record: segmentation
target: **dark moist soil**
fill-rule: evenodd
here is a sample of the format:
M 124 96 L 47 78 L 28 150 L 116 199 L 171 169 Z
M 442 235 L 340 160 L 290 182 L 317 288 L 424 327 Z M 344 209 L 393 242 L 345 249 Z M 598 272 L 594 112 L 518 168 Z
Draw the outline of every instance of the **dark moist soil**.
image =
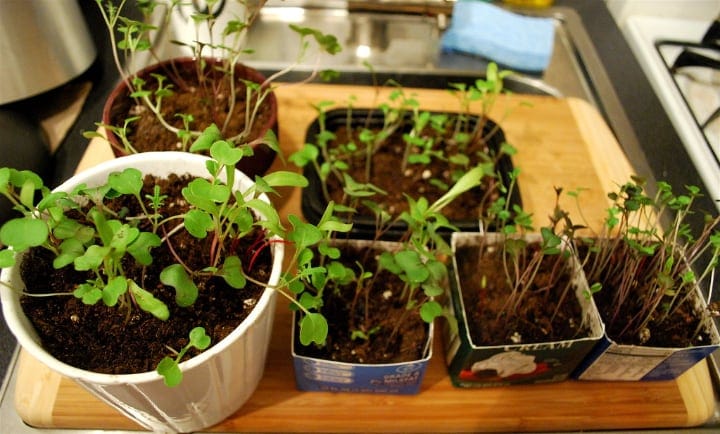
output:
M 707 345 L 711 344 L 711 337 L 704 329 L 700 333 L 696 333 L 702 317 L 708 316 L 710 312 L 698 312 L 690 302 L 685 302 L 667 319 L 659 324 L 659 315 L 654 315 L 647 327 L 643 333 L 637 332 L 632 333 L 625 331 L 626 325 L 636 317 L 642 306 L 642 301 L 646 299 L 646 295 L 652 288 L 636 286 L 631 296 L 627 298 L 627 302 L 621 305 L 619 312 L 615 318 L 615 309 L 614 296 L 617 292 L 617 286 L 605 280 L 600 291 L 594 294 L 594 299 L 606 328 L 607 335 L 617 343 L 629 345 L 638 345 L 650 347 L 679 348 Z M 617 261 L 622 260 L 622 256 L 615 255 L 612 260 Z M 585 256 L 585 249 L 580 249 L 581 258 Z M 611 264 L 608 268 L 613 268 Z
M 364 292 L 352 309 L 355 290 L 353 284 L 337 287 L 333 285 L 327 287 L 324 291 L 322 312 L 328 321 L 329 331 L 326 345 L 320 348 L 314 345 L 302 346 L 297 339 L 295 343 L 296 353 L 304 356 L 349 363 L 376 364 L 405 362 L 422 359 L 427 345 L 429 329 L 427 324 L 420 317 L 416 310 L 409 311 L 405 310 L 405 301 L 399 298 L 404 285 L 397 276 L 384 270 L 375 276 L 375 284 L 370 287 L 366 298 Z M 382 251 L 370 248 L 341 247 L 342 257 L 346 266 L 354 268 L 357 272 L 356 260 L 362 262 L 364 270 L 376 270 L 376 257 Z M 379 326 L 379 331 L 372 334 L 369 340 L 351 339 L 351 331 L 360 329 L 366 331 Z M 387 300 L 384 296 L 387 290 L 392 294 Z M 366 311 L 368 318 L 364 317 Z
M 454 184 L 452 175 L 459 170 L 467 168 L 434 157 L 429 164 L 410 164 L 403 173 L 402 164 L 405 146 L 401 131 L 394 133 L 387 139 L 387 143 L 373 156 L 370 178 L 366 179 L 364 158 L 356 158 L 351 161 L 348 172 L 357 182 L 368 182 L 387 192 L 387 195 L 376 195 L 371 198 L 378 203 L 393 216 L 397 216 L 408 209 L 406 194 L 415 199 L 424 196 L 431 204 L 447 191 L 430 183 L 428 179 L 437 179 L 449 186 Z M 482 215 L 485 207 L 495 201 L 499 195 L 492 186 L 492 181 L 486 178 L 482 185 L 465 193 L 443 209 L 443 215 L 452 221 L 475 221 Z M 470 159 L 470 164 L 466 167 L 475 167 L 481 160 L 477 153 L 489 153 L 487 142 L 477 140 L 464 151 Z M 342 186 L 336 177 L 330 177 L 328 183 L 331 199 L 337 203 L 345 203 Z M 356 135 L 351 138 L 346 127 L 340 127 L 335 133 L 337 138 L 331 146 L 348 143 L 352 140 L 358 144 L 357 131 L 352 132 Z M 439 146 L 448 156 L 459 153 L 457 143 L 445 137 Z M 374 218 L 374 214 L 368 207 L 358 206 L 358 215 Z M 486 199 L 489 190 L 491 194 Z
M 189 308 L 180 308 L 174 303 L 174 291 L 158 281 L 159 270 L 174 262 L 165 243 L 154 250 L 154 263 L 144 269 L 131 259 L 124 264 L 129 276 L 166 303 L 170 311 L 170 318 L 166 321 L 160 320 L 134 306 L 130 309 L 106 307 L 101 301 L 91 306 L 72 296 L 37 297 L 23 296 L 21 302 L 24 310 L 39 333 L 44 347 L 56 358 L 75 367 L 101 373 L 116 374 L 138 373 L 152 371 L 163 357 L 173 355 L 170 349 L 179 350 L 186 345 L 189 331 L 196 326 L 204 326 L 213 346 L 235 329 L 252 310 L 265 288 L 248 283 L 244 289 L 232 289 L 219 278 L 195 279 L 200 291 L 198 300 Z M 53 269 L 51 256 L 47 250 L 35 248 L 22 263 L 21 274 L 29 294 L 55 293 L 71 293 L 77 285 L 93 277 L 87 273 L 74 271 L 72 265 L 59 270 Z M 172 237 L 173 248 L 192 269 L 199 270 L 205 266 L 212 236 L 198 240 L 181 231 Z M 178 192 L 189 180 L 172 175 L 167 179 L 155 180 L 149 176 L 145 180 L 144 194 L 149 194 L 156 181 L 168 197 L 161 212 L 165 216 L 176 214 L 175 207 L 182 209 L 187 207 Z M 271 259 L 268 249 L 264 249 L 249 274 L 261 281 L 267 281 L 270 273 Z M 228 246 L 245 264 L 253 252 L 248 246 L 255 238 L 245 238 L 235 246 Z M 116 199 L 111 205 L 116 211 L 127 205 Z M 130 215 L 139 215 L 139 211 L 134 203 L 129 205 Z M 198 353 L 190 350 L 186 359 Z M 178 223 L 170 223 L 166 230 Z M 182 201 L 172 200 L 179 197 Z
M 524 344 L 548 342 L 578 338 L 587 336 L 589 328 L 582 324 L 582 309 L 575 295 L 576 287 L 571 287 L 561 304 L 558 314 L 551 320 L 563 290 L 571 277 L 566 267 L 556 285 L 547 288 L 548 277 L 558 256 L 546 256 L 524 302 L 521 303 L 514 315 L 505 314 L 498 316 L 503 310 L 510 292 L 499 251 L 487 252 L 481 256 L 479 246 L 464 246 L 458 248 L 456 253 L 459 277 L 468 325 L 472 341 L 476 346 L 489 346 L 511 344 Z M 510 338 L 517 333 L 522 339 L 516 343 Z M 539 248 L 535 243 L 528 246 L 535 251 Z M 481 284 L 483 278 L 486 282 L 485 288 Z
M 183 120 L 175 114 L 191 114 L 195 120 L 189 125 L 192 130 L 201 131 L 213 123 L 222 128 L 228 113 L 230 98 L 229 80 L 207 80 L 201 85 L 194 69 L 180 68 L 176 71 L 168 70 L 163 73 L 169 78 L 181 78 L 173 81 L 173 95 L 162 98 L 161 112 L 168 123 L 177 128 L 183 128 Z M 132 116 L 139 116 L 139 119 L 130 124 L 128 138 L 138 152 L 159 151 L 182 151 L 182 144 L 177 135 L 163 127 L 152 112 L 141 104 L 126 96 L 113 110 L 111 117 L 111 124 L 122 127 L 126 119 Z M 233 111 L 234 115 L 223 132 L 223 137 L 229 138 L 241 133 L 245 129 L 246 85 L 238 78 L 235 85 L 237 98 Z M 270 104 L 263 103 L 252 128 L 248 141 L 262 136 L 269 127 L 268 122 L 272 115 Z M 158 84 L 155 79 L 148 77 L 146 87 L 151 90 L 157 90 Z M 222 75 L 219 71 L 210 71 L 208 66 L 208 75 L 217 77 Z

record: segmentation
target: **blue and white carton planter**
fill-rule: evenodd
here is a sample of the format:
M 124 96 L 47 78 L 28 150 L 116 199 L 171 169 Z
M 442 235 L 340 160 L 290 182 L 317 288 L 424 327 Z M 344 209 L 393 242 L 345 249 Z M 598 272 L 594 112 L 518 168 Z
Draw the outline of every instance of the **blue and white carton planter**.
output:
M 427 327 L 427 337 L 420 359 L 404 362 L 376 364 L 341 362 L 301 354 L 296 349 L 301 345 L 297 337 L 298 329 L 297 312 L 293 315 L 292 342 L 292 353 L 297 389 L 307 391 L 348 392 L 355 393 L 401 394 L 406 395 L 419 393 L 432 352 L 434 324 L 423 324 Z M 397 250 L 401 247 L 401 243 L 390 241 L 376 241 L 360 239 L 334 240 L 333 246 L 352 245 L 368 248 L 372 247 L 389 251 Z
M 432 353 L 432 339 L 434 326 L 430 323 L 428 332 L 429 336 L 423 358 L 409 362 L 382 364 L 366 364 L 339 362 L 300 355 L 295 351 L 297 327 L 293 327 L 293 340 L 292 353 L 297 389 L 307 391 L 394 394 L 409 395 L 419 393 Z
M 481 237 L 489 238 L 492 245 L 500 241 L 501 234 L 491 233 L 457 233 L 452 233 L 453 263 L 450 279 L 451 287 L 452 308 L 458 323 L 458 329 L 456 334 L 447 327 L 444 328 L 446 360 L 451 381 L 454 386 L 466 388 L 503 386 L 521 384 L 552 383 L 567 380 L 603 336 L 604 328 L 597 308 L 589 294 L 588 285 L 579 263 L 574 260 L 573 267 L 575 271 L 573 281 L 574 293 L 582 308 L 582 322 L 587 325 L 588 332 L 584 335 L 571 339 L 540 343 L 511 344 L 488 346 L 473 342 L 467 317 L 466 318 L 458 270 L 457 247 L 478 244 Z M 532 234 L 525 236 L 531 241 L 539 241 L 539 235 Z
M 671 380 L 675 379 L 711 354 L 720 347 L 720 335 L 712 317 L 708 313 L 703 320 L 703 326 L 711 340 L 705 345 L 683 348 L 666 348 L 619 344 L 606 334 L 581 365 L 573 376 L 581 380 L 618 381 L 648 381 Z M 706 312 L 706 305 L 698 287 L 693 302 L 698 312 Z

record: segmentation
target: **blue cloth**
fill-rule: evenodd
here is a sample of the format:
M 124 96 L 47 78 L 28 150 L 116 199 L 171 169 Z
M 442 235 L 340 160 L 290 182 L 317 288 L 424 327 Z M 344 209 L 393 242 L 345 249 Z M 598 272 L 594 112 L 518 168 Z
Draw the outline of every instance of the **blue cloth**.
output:
M 454 6 L 450 27 L 443 35 L 441 45 L 443 50 L 475 55 L 494 61 L 504 67 L 523 71 L 540 72 L 547 68 L 552 54 L 554 41 L 554 22 L 553 18 L 532 17 L 520 15 L 483 1 L 458 1 Z

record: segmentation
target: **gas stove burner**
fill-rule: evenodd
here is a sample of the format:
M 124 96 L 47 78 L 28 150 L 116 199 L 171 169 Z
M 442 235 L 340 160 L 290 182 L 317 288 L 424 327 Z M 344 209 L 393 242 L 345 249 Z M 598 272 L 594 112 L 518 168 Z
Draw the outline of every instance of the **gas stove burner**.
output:
M 720 71 L 717 66 L 720 61 L 720 22 L 710 19 L 685 19 L 672 16 L 664 17 L 633 15 L 627 18 L 624 31 L 628 41 L 678 135 L 686 152 L 703 183 L 708 197 L 713 200 L 720 199 L 720 101 Z M 720 201 L 715 204 L 720 212 Z
M 701 41 L 703 45 L 714 45 L 720 48 L 720 17 L 714 21 L 708 29 L 703 37 Z
M 676 59 L 670 71 L 675 74 L 682 74 L 684 69 L 688 67 L 695 67 L 708 68 L 716 72 L 710 72 L 711 76 L 711 80 L 710 87 L 716 88 L 720 91 L 720 74 L 716 73 L 720 70 L 720 60 L 691 49 L 692 48 L 685 48 Z M 700 123 L 700 126 L 703 130 L 720 117 L 720 104 L 715 110 L 705 121 Z M 720 45 L 712 47 L 707 42 L 708 38 L 704 38 L 702 43 L 699 47 L 716 51 L 720 54 Z M 697 82 L 702 82 L 691 74 L 685 74 L 688 78 Z M 684 44 L 688 47 L 693 47 L 698 48 L 696 44 Z M 718 30 L 720 33 L 720 26 L 715 26 Z M 708 35 L 712 34 L 709 30 Z
M 675 42 L 675 44 L 682 45 L 688 47 L 684 49 L 676 59 L 671 68 L 671 72 L 676 72 L 679 68 L 695 66 L 701 67 L 705 67 L 713 69 L 720 69 L 720 60 L 711 57 L 698 52 L 691 49 L 692 47 L 707 48 L 703 45 L 699 45 L 686 43 Z M 664 42 L 668 44 L 673 42 Z
M 718 163 L 720 163 L 720 47 L 714 43 L 717 39 L 713 27 L 720 28 L 714 24 L 699 43 L 693 42 L 670 40 L 657 41 L 655 45 L 673 81 L 689 110 L 697 126 L 701 131 L 707 146 L 709 147 Z

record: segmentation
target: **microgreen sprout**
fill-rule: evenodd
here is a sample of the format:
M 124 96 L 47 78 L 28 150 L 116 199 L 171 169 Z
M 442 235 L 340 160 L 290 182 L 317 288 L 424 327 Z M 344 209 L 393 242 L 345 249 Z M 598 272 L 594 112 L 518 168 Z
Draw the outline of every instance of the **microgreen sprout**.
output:
M 290 156 L 289 160 L 301 168 L 311 167 L 318 176 L 324 201 L 334 200 L 338 205 L 346 207 L 346 215 L 358 212 L 367 217 L 373 205 L 378 206 L 389 192 L 389 186 L 379 186 L 374 176 L 374 160 L 380 152 L 395 153 L 394 149 L 402 147 L 399 177 L 419 178 L 442 194 L 468 171 L 477 166 L 483 166 L 488 174 L 477 190 L 482 197 L 477 208 L 482 214 L 485 204 L 491 203 L 497 193 L 500 174 L 500 161 L 515 153 L 515 149 L 506 142 L 491 145 L 489 139 L 499 131 L 497 126 L 486 132 L 487 117 L 498 95 L 503 92 L 503 80 L 511 72 L 499 71 L 496 65 L 488 68 L 488 77 L 472 86 L 456 85 L 449 90 L 458 95 L 460 113 L 437 113 L 421 109 L 420 104 L 415 95 L 408 92 L 398 83 L 393 82 L 386 101 L 377 104 L 377 108 L 369 111 L 365 122 L 358 116 L 353 116 L 354 100 L 349 101 L 343 117 L 332 111 L 332 122 L 328 121 L 328 109 L 334 104 L 328 100 L 316 104 L 318 132 L 302 148 Z M 481 101 L 483 111 L 480 116 L 472 115 L 474 101 Z M 429 170 L 438 161 L 446 170 Z M 387 211 L 396 217 L 402 210 Z M 336 193 L 331 194 L 330 185 L 336 186 Z M 470 142 L 477 145 L 469 151 Z M 373 118 L 379 112 L 383 115 Z
M 407 198 L 410 210 L 392 220 L 386 216 L 378 217 L 377 235 L 394 222 L 404 221 L 408 228 L 404 241 L 391 250 L 378 254 L 376 262 L 378 267 L 367 270 L 364 265 L 371 262 L 369 257 L 359 258 L 349 266 L 338 241 L 333 239 L 333 235 L 348 232 L 352 227 L 335 216 L 336 206 L 331 200 L 317 226 L 291 216 L 290 221 L 293 227 L 288 239 L 294 242 L 297 249 L 293 260 L 297 267 L 296 273 L 286 275 L 284 279 L 287 286 L 295 295 L 304 312 L 301 316 L 299 340 L 302 345 L 323 344 L 315 335 L 324 337 L 327 333 L 327 322 L 322 314 L 325 291 L 331 288 L 336 292 L 341 287 L 351 287 L 354 297 L 349 308 L 353 313 L 348 319 L 348 332 L 353 339 L 367 341 L 380 332 L 387 335 L 392 340 L 408 316 L 415 311 L 426 323 L 432 323 L 436 317 L 447 317 L 451 327 L 455 326 L 454 319 L 447 309 L 436 299 L 443 294 L 447 272 L 444 260 L 450 253 L 450 248 L 439 233 L 443 228 L 454 228 L 441 213 L 442 209 L 464 192 L 478 185 L 485 174 L 482 168 L 474 168 L 465 175 L 439 200 L 431 204 L 423 196 L 417 199 Z M 404 303 L 404 312 L 391 329 L 383 329 L 380 325 L 370 323 L 366 312 L 362 312 L 359 306 L 368 306 L 360 300 L 368 298 L 373 287 L 379 284 L 378 280 L 383 272 L 389 272 L 402 282 L 403 290 L 394 299 Z M 365 255 L 369 255 L 374 249 L 367 249 Z M 319 312 L 313 316 L 307 312 Z
M 576 228 L 570 223 L 568 214 L 560 206 L 561 188 L 555 188 L 556 204 L 548 225 L 535 229 L 532 216 L 516 204 L 511 211 L 506 197 L 502 197 L 491 206 L 489 216 L 492 220 L 484 224 L 491 224 L 496 229 L 494 238 L 480 237 L 481 242 L 477 249 L 478 268 L 488 258 L 500 258 L 493 259 L 504 272 L 508 295 L 500 309 L 496 309 L 494 323 L 488 327 L 492 330 L 514 330 L 514 325 L 525 320 L 518 315 L 531 297 L 543 296 L 543 303 L 553 307 L 550 312 L 549 321 L 544 327 L 551 327 L 554 320 L 572 294 L 574 280 L 566 278 L 574 273 L 573 245 L 569 242 Z M 479 288 L 482 299 L 488 291 L 498 290 L 487 285 L 487 276 L 483 276 L 482 283 Z M 594 286 L 589 291 L 599 291 L 599 286 Z M 542 271 L 542 279 L 538 278 Z
M 667 182 L 658 182 L 655 195 L 648 195 L 646 181 L 637 177 L 632 178 L 607 195 L 612 204 L 607 208 L 603 227 L 598 231 L 593 231 L 589 224 L 587 228 L 592 233 L 574 236 L 589 283 L 602 285 L 603 299 L 609 300 L 610 308 L 604 318 L 610 334 L 619 341 L 646 343 L 680 308 L 699 316 L 701 312 L 692 304 L 698 295 L 696 289 L 713 276 L 720 257 L 720 216 L 702 213 L 703 218 L 699 228 L 692 228 L 688 221 L 690 216 L 699 212 L 694 205 L 701 192 L 697 186 L 687 186 L 684 193 L 675 193 Z M 581 193 L 577 191 L 569 194 L 576 199 Z M 700 320 L 696 334 L 700 332 L 702 325 Z
M 179 367 L 179 363 L 188 351 L 193 348 L 200 350 L 206 350 L 210 345 L 211 341 L 210 337 L 205 334 L 205 329 L 201 327 L 195 327 L 190 331 L 188 344 L 181 349 L 174 357 L 166 356 L 157 365 L 156 370 L 163 378 L 165 384 L 169 387 L 175 387 L 181 383 L 183 376 L 181 369 Z
M 297 270 L 295 274 L 286 274 L 283 278 L 283 285 L 289 289 L 294 295 L 295 307 L 302 311 L 300 322 L 300 342 L 304 345 L 316 344 L 324 345 L 328 331 L 327 319 L 320 313 L 322 305 L 322 294 L 328 281 L 337 278 L 337 269 L 332 266 L 317 266 L 313 263 L 314 251 L 318 251 L 330 258 L 335 259 L 339 258 L 340 252 L 337 248 L 330 245 L 333 233 L 347 233 L 351 228 L 350 224 L 340 222 L 334 215 L 334 203 L 330 202 L 320 221 L 315 225 L 303 221 L 297 217 L 290 215 L 289 219 L 293 228 L 288 234 L 288 240 L 295 244 L 295 252 L 291 260 Z
M 483 132 L 486 121 L 496 102 L 498 96 L 504 92 L 504 79 L 514 73 L 508 70 L 499 70 L 497 64 L 490 62 L 486 69 L 485 79 L 477 79 L 473 85 L 469 86 L 463 83 L 454 83 L 450 85 L 449 91 L 457 97 L 460 103 L 464 115 L 461 119 L 466 123 L 469 119 L 468 114 L 473 103 L 479 101 L 481 104 L 481 113 L 480 120 L 471 131 L 469 140 L 485 140 L 497 132 L 495 128 L 487 133 Z M 457 126 L 460 132 L 463 128 L 463 123 L 458 123 Z M 499 122 L 496 127 L 499 128 Z
M 236 16 L 221 25 L 216 14 L 196 12 L 191 16 L 196 35 L 192 42 L 171 41 L 179 45 L 188 47 L 196 62 L 195 69 L 199 85 L 195 90 L 199 93 L 197 97 L 217 106 L 228 102 L 221 119 L 214 118 L 224 138 L 234 145 L 264 143 L 277 151 L 276 140 L 270 140 L 266 137 L 251 137 L 253 125 L 258 121 L 261 106 L 268 100 L 274 88 L 273 84 L 293 70 L 295 66 L 305 61 L 313 46 L 317 48 L 317 64 L 322 54 L 334 55 L 342 49 L 336 38 L 318 30 L 293 24 L 288 26 L 298 37 L 299 50 L 296 61 L 267 78 L 262 84 L 243 79 L 241 87 L 236 71 L 244 56 L 253 51 L 245 46 L 246 36 L 267 0 L 254 2 L 242 1 L 244 16 Z M 207 126 L 198 123 L 192 113 L 164 113 L 162 104 L 179 90 L 189 86 L 174 66 L 145 78 L 135 75 L 133 63 L 145 54 L 157 60 L 157 44 L 161 43 L 167 31 L 164 27 L 173 20 L 183 2 L 176 0 L 147 0 L 136 3 L 142 19 L 136 20 L 125 15 L 128 1 L 95 0 L 109 35 L 114 63 L 132 98 L 154 115 L 161 127 L 176 134 L 180 140 L 181 150 L 185 151 Z M 133 117 L 123 122 L 123 127 L 99 124 L 119 136 L 123 152 L 137 152 L 129 138 Z M 231 119 L 240 116 L 244 121 L 244 129 L 233 135 L 228 132 Z M 315 67 L 303 81 L 310 81 L 319 75 L 322 79 L 331 79 L 334 75 L 333 71 L 319 71 Z M 206 10 L 217 10 L 220 0 L 204 1 Z M 89 138 L 98 133 L 86 133 Z M 209 37 L 201 37 L 201 33 L 207 33 Z M 180 118 L 180 126 L 173 118 Z M 241 96 L 247 103 L 240 103 Z

